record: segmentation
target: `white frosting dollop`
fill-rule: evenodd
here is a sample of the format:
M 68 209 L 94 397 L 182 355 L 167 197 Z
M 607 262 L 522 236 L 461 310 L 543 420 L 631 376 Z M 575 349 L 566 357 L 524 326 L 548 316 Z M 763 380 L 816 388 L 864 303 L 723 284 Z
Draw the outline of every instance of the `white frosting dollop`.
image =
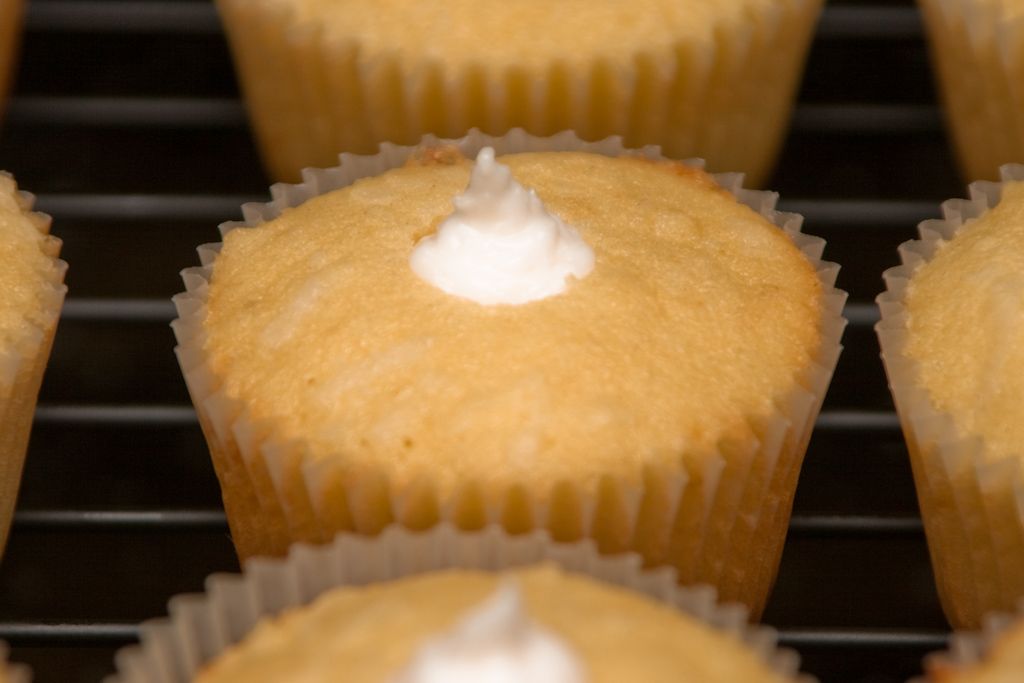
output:
M 547 211 L 535 191 L 526 189 L 514 179 L 508 167 L 495 161 L 493 148 L 485 147 L 478 155 L 467 190 L 454 198 L 455 210 L 441 224 L 436 233 L 420 240 L 410 256 L 410 266 L 421 278 L 448 293 L 484 304 L 521 304 L 565 292 L 567 277 L 581 279 L 590 273 L 594 265 L 594 253 L 575 230 Z
M 531 621 L 524 611 L 519 589 L 515 583 L 507 582 L 481 606 L 469 614 L 448 633 L 431 640 L 420 649 L 406 668 L 391 683 L 586 683 L 583 668 L 567 646 L 554 634 Z

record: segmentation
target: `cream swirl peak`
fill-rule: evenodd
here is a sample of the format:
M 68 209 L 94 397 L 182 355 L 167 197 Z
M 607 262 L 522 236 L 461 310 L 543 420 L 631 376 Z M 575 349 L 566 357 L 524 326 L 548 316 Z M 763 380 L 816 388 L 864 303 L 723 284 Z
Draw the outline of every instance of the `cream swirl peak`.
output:
M 449 632 L 426 643 L 392 683 L 586 683 L 583 667 L 567 646 L 554 634 L 531 621 L 524 610 L 519 588 L 515 583 L 505 582 L 484 604 L 470 613 Z
M 420 240 L 410 256 L 410 266 L 423 279 L 447 293 L 487 305 L 528 303 L 564 292 L 569 275 L 581 280 L 594 268 L 594 253 L 575 230 L 548 211 L 534 191 L 526 189 L 514 179 L 508 167 L 496 161 L 493 148 L 486 147 L 479 152 L 467 190 L 454 198 L 455 210 L 440 225 L 437 232 Z

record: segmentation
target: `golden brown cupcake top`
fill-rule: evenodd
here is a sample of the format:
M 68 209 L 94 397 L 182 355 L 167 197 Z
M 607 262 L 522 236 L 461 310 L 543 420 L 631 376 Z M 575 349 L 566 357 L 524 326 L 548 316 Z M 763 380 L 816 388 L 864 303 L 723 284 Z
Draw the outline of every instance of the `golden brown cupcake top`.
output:
M 62 273 L 55 258 L 60 245 L 59 241 L 47 235 L 48 221 L 28 211 L 25 201 L 18 195 L 16 182 L 9 175 L 0 173 L 0 293 L 0 351 L 23 353 L 25 344 L 35 344 L 38 331 L 46 326 L 52 314 L 49 304 L 55 286 L 59 286 Z
M 1024 440 L 1024 374 L 1020 371 L 1024 364 L 1024 181 L 1005 184 L 999 204 L 962 228 L 954 239 L 942 245 L 934 258 L 915 272 L 908 288 L 906 306 L 908 314 L 906 354 L 917 363 L 921 385 L 926 389 L 935 407 L 951 416 L 961 434 L 983 437 L 990 457 L 994 459 L 1021 453 Z
M 499 491 L 516 482 L 535 487 L 540 496 L 555 482 L 569 479 L 592 491 L 604 475 L 637 482 L 645 465 L 672 466 L 716 452 L 721 440 L 749 435 L 749 420 L 773 413 L 811 364 L 820 344 L 821 286 L 811 265 L 781 230 L 719 188 L 707 174 L 675 164 L 579 153 L 533 153 L 502 157 L 520 182 L 536 191 L 548 209 L 578 231 L 597 256 L 593 271 L 562 294 L 528 304 L 485 306 L 446 294 L 418 278 L 409 267 L 411 249 L 452 211 L 452 198 L 467 186 L 471 162 L 411 164 L 316 198 L 259 227 L 230 231 L 213 268 L 205 325 L 209 366 L 228 396 L 241 399 L 256 420 L 266 419 L 279 437 L 302 439 L 312 459 L 339 458 L 353 469 L 384 466 L 400 484 L 428 478 L 445 494 L 469 479 Z
M 660 55 L 673 52 L 679 43 L 710 45 L 714 41 L 716 28 L 745 21 L 749 14 L 774 4 L 779 0 L 700 0 L 682 3 L 675 0 L 522 0 L 372 0 L 274 0 L 294 11 L 295 22 L 320 27 L 331 41 L 355 41 L 366 64 L 381 56 L 396 57 L 407 66 L 436 63 L 449 68 L 474 63 L 497 68 L 545 66 L 561 60 L 568 68 L 578 63 L 589 65 L 600 56 L 614 63 L 628 63 L 639 54 Z
M 338 588 L 323 595 L 311 605 L 260 623 L 241 644 L 226 652 L 199 675 L 196 683 L 298 681 L 314 683 L 338 680 L 338 675 L 353 683 L 388 683 L 408 664 L 427 641 L 446 632 L 495 593 L 500 583 L 511 578 L 519 587 L 528 617 L 557 637 L 582 663 L 588 683 L 639 681 L 647 683 L 777 683 L 786 679 L 770 670 L 750 649 L 731 637 L 677 611 L 633 592 L 545 566 L 498 574 L 453 569 L 360 588 Z

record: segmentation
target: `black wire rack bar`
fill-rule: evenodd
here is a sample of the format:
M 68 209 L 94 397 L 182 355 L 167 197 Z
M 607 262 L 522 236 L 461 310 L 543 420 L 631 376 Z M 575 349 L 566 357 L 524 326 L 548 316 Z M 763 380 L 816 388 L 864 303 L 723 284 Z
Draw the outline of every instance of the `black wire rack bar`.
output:
M 219 509 L 103 510 L 49 509 L 45 510 L 24 510 L 16 512 L 14 524 L 21 530 L 31 529 L 36 531 L 57 530 L 103 530 L 152 532 L 157 531 L 206 530 L 227 531 L 225 512 Z
M 144 405 L 136 404 L 110 405 L 90 403 L 86 404 L 42 404 L 37 407 L 35 418 L 37 424 L 51 424 L 130 427 L 177 426 L 190 426 L 196 424 L 197 418 L 191 405 Z M 885 411 L 825 410 L 818 417 L 815 428 L 822 431 L 849 430 L 895 430 L 900 427 L 895 413 Z
M 84 3 L 67 0 L 36 1 L 29 5 L 27 25 L 30 31 L 72 32 L 151 33 L 184 33 L 205 34 L 218 33 L 222 30 L 213 4 L 170 2 L 140 2 L 129 0 Z M 897 39 L 918 38 L 921 34 L 921 23 L 918 13 L 913 8 L 857 6 L 825 7 L 818 30 L 819 37 L 830 39 Z
M 236 128 L 246 125 L 245 113 L 241 102 L 235 99 L 186 97 L 174 98 L 120 97 L 35 96 L 14 97 L 9 109 L 9 117 L 12 123 L 22 126 L 73 126 L 195 128 L 209 129 Z
M 834 410 L 824 410 L 819 415 L 814 428 L 822 431 L 851 430 L 894 431 L 899 429 L 899 420 L 895 413 L 890 411 Z
M 65 303 L 62 312 L 62 319 L 80 321 L 169 322 L 176 317 L 174 305 L 169 299 L 101 298 L 69 298 Z M 847 304 L 844 310 L 844 315 L 852 326 L 872 326 L 878 321 L 879 315 L 875 304 Z
M 240 217 L 240 208 L 242 204 L 255 201 L 268 201 L 269 197 L 242 195 L 223 195 L 93 194 L 37 194 L 36 209 L 65 219 L 115 221 L 145 221 L 190 220 L 217 222 Z
M 832 40 L 845 39 L 919 39 L 922 34 L 922 25 L 920 16 L 916 8 L 906 7 L 826 6 L 817 29 L 817 37 Z
M 242 203 L 269 201 L 269 196 L 239 195 L 110 194 L 39 194 L 36 203 L 37 210 L 56 215 L 64 219 L 116 221 L 171 220 L 196 220 L 218 222 L 239 217 Z M 827 227 L 864 227 L 887 228 L 910 227 L 928 218 L 939 217 L 938 205 L 930 202 L 890 200 L 789 199 L 781 198 L 778 209 L 803 214 L 808 225 Z
M 150 322 L 168 323 L 176 317 L 175 307 L 170 299 L 145 299 L 123 298 L 98 299 L 88 298 L 71 298 L 66 301 L 62 310 L 62 319 L 80 321 Z
M 0 639 L 19 644 L 51 645 L 61 643 L 80 645 L 120 645 L 138 641 L 140 629 L 138 624 L 131 623 L 109 622 L 57 623 L 12 621 L 0 623 Z
M 82 97 L 72 96 L 22 96 L 13 99 L 8 114 L 12 123 L 22 126 L 183 127 L 210 129 L 235 128 L 247 124 L 242 103 L 236 99 L 216 98 Z M 794 130 L 816 133 L 869 134 L 932 133 L 939 132 L 943 126 L 938 108 L 932 105 L 886 104 L 801 104 L 796 107 L 793 124 Z
M 36 0 L 28 5 L 27 30 L 34 31 L 89 33 L 103 32 L 114 33 L 176 33 L 213 34 L 221 32 L 221 26 L 213 3 L 156 2 L 139 2 L 135 0 L 114 0 L 87 3 L 64 0 Z
M 779 629 L 779 645 L 799 649 L 818 647 L 918 649 L 937 650 L 947 648 L 949 634 L 942 631 L 920 631 L 857 629 L 844 629 L 840 630 L 822 629 Z
M 192 531 L 208 530 L 227 531 L 225 512 L 219 509 L 157 509 L 135 510 L 30 509 L 17 511 L 13 524 L 21 531 L 53 531 L 84 530 L 162 532 L 187 530 Z M 792 516 L 789 528 L 790 534 L 803 537 L 820 536 L 920 536 L 923 532 L 921 520 L 916 517 L 903 516 L 895 517 L 855 515 L 824 515 L 802 514 Z
M 860 230 L 866 227 L 877 228 L 909 228 L 928 218 L 938 218 L 940 214 L 938 203 L 898 200 L 792 199 L 781 198 L 778 206 L 780 210 L 798 213 L 804 216 L 808 231 L 814 233 L 815 227 L 847 227 Z
M 35 424 L 50 424 L 129 427 L 191 426 L 197 424 L 197 417 L 192 406 L 157 405 L 140 405 L 136 404 L 120 405 L 87 404 L 79 405 L 53 405 L 38 405 L 35 417 Z
M 780 645 L 796 648 L 825 647 L 844 647 L 854 648 L 877 647 L 909 649 L 941 649 L 947 646 L 948 634 L 941 631 L 914 631 L 871 629 L 783 629 L 778 632 Z M 60 642 L 83 644 L 125 644 L 138 641 L 141 632 L 138 624 L 117 622 L 63 623 L 29 622 L 0 622 L 0 639 L 22 644 L 38 644 Z
M 849 322 L 850 326 L 855 327 L 863 327 L 872 326 L 879 321 L 880 315 L 877 307 L 873 304 L 847 304 L 843 310 L 843 314 Z
M 861 104 L 803 104 L 796 107 L 793 123 L 794 130 L 805 132 L 824 133 L 841 133 L 850 135 L 867 134 L 932 134 L 942 131 L 942 119 L 938 107 L 932 105 L 882 104 L 873 105 Z
M 920 518 L 907 516 L 825 515 L 800 514 L 792 516 L 789 529 L 790 534 L 806 537 L 811 536 L 825 536 L 829 537 L 844 536 L 919 536 L 923 534 L 923 527 Z

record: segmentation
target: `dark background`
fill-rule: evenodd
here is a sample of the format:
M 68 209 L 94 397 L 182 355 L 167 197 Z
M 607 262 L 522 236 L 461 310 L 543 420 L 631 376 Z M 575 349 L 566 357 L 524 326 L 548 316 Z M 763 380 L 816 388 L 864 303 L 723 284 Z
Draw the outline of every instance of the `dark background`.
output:
M 70 293 L 42 393 L 14 529 L 0 573 L 0 637 L 13 645 L 12 658 L 33 665 L 38 683 L 95 681 L 112 670 L 112 653 L 135 637 L 137 621 L 163 615 L 170 595 L 202 590 L 205 575 L 237 568 L 220 509 L 218 490 L 172 349 L 170 296 L 183 289 L 177 271 L 197 263 L 195 246 L 217 239 L 216 224 L 239 217 L 241 202 L 266 197 L 267 183 L 252 144 L 216 14 L 208 0 L 32 0 L 17 81 L 0 137 L 0 167 L 14 172 L 23 187 L 38 194 L 38 208 L 54 216 L 54 232 L 64 240 Z M 791 133 L 770 188 L 781 191 L 782 207 L 806 214 L 805 231 L 827 238 L 826 257 L 843 265 L 838 284 L 851 293 L 844 353 L 807 457 L 777 586 L 765 617 L 803 657 L 803 668 L 827 683 L 901 682 L 918 673 L 924 653 L 944 646 L 947 629 L 935 596 L 905 451 L 892 410 L 873 329 L 882 270 L 897 263 L 896 245 L 914 236 L 916 222 L 937 215 L 940 200 L 965 193 L 951 160 L 937 107 L 917 10 L 908 0 L 832 0 L 825 12 L 811 54 Z

